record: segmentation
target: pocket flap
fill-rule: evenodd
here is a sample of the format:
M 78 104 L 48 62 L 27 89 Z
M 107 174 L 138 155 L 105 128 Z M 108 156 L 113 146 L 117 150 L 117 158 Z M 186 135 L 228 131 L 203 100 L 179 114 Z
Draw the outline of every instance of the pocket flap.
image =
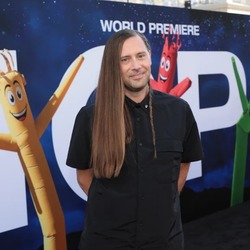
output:
M 156 147 L 157 151 L 164 151 L 179 152 L 183 152 L 183 149 L 182 142 L 178 140 L 166 139 L 160 139 L 162 140 L 157 140 L 156 143 Z

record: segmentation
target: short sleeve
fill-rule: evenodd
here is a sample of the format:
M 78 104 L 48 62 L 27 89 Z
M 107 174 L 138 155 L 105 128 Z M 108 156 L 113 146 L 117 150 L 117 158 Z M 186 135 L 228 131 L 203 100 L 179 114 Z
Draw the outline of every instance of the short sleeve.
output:
M 189 105 L 187 105 L 186 116 L 186 132 L 183 144 L 183 149 L 182 162 L 189 162 L 201 160 L 203 157 L 203 153 L 200 136 L 196 122 L 191 109 Z
M 78 113 L 76 117 L 71 137 L 68 153 L 66 163 L 68 166 L 79 169 L 85 169 L 89 168 L 90 164 L 91 146 L 91 120 L 92 108 L 88 107 L 83 107 Z

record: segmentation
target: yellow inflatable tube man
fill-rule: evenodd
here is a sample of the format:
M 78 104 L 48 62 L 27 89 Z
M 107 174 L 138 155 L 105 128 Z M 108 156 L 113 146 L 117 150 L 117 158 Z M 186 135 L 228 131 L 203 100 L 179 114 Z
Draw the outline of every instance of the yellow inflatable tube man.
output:
M 36 211 L 39 219 L 44 239 L 44 249 L 51 250 L 62 250 L 67 249 L 64 217 L 46 158 L 39 140 L 52 118 L 68 90 L 83 61 L 83 57 L 79 56 L 74 62 L 68 73 L 63 79 L 61 83 L 39 115 L 36 120 L 34 120 L 25 90 L 25 80 L 23 75 L 18 72 L 11 69 L 8 57 L 13 61 L 11 56 L 8 50 L 3 50 L 0 54 L 5 60 L 7 67 L 7 72 L 0 71 L 0 99 L 9 130 L 11 134 L 0 134 L 0 149 L 14 151 L 18 153 L 31 194 Z

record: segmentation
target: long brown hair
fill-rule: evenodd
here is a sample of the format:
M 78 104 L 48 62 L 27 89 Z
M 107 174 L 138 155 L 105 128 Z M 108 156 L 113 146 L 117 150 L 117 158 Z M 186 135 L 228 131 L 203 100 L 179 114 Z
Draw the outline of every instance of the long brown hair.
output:
M 93 121 L 92 142 L 92 148 L 91 163 L 94 171 L 94 175 L 98 178 L 106 178 L 117 177 L 119 174 L 125 158 L 125 147 L 127 143 L 131 142 L 132 138 L 132 126 L 129 113 L 125 104 L 125 91 L 123 82 L 121 81 L 120 64 L 120 59 L 122 48 L 124 41 L 133 36 L 140 36 L 144 42 L 148 50 L 150 51 L 150 46 L 145 36 L 138 32 L 133 30 L 123 30 L 114 34 L 107 42 L 104 50 L 98 84 L 96 96 Z

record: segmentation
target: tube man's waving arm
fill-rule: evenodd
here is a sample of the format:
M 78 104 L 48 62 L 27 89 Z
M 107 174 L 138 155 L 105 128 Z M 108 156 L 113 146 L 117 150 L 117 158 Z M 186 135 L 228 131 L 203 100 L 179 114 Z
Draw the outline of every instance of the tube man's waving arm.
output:
M 247 148 L 248 146 L 248 135 L 250 132 L 250 104 L 248 101 L 243 89 L 241 80 L 238 71 L 235 60 L 236 59 L 232 58 L 232 62 L 235 75 L 238 87 L 240 99 L 241 101 L 243 112 L 239 120 L 236 125 L 236 138 L 235 145 L 234 164 L 232 180 L 231 201 L 231 206 L 239 204 L 243 202 L 244 194 L 244 187 L 246 171 Z
M 37 118 L 35 122 L 37 134 L 39 138 L 40 138 L 47 127 L 52 118 L 63 99 L 75 77 L 84 59 L 82 55 L 80 55 L 73 63 L 73 64 L 68 73 L 62 80 L 59 86 L 50 99 Z
M 17 152 L 18 151 L 18 147 L 17 144 L 12 138 L 9 134 L 1 134 L 0 132 L 0 149 L 11 151 Z

